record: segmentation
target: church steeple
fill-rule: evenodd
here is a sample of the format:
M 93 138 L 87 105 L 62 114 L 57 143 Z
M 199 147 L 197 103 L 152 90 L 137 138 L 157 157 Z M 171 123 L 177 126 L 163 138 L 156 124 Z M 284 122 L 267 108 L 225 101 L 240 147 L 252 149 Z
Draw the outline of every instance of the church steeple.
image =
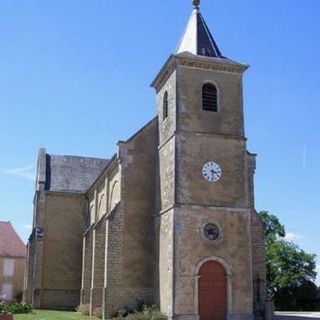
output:
M 194 7 L 192 13 L 182 37 L 177 48 L 176 53 L 188 52 L 195 55 L 205 56 L 219 58 L 224 58 L 219 49 L 201 13 L 199 8 L 200 0 L 193 0 L 193 5 Z

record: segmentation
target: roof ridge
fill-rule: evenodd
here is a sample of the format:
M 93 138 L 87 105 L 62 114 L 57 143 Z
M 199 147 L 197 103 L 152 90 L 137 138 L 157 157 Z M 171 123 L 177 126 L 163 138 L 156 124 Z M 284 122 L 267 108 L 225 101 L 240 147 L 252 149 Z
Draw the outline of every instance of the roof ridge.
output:
M 57 157 L 68 157 L 73 158 L 86 159 L 101 160 L 108 161 L 111 159 L 103 158 L 94 157 L 86 156 L 70 155 L 66 155 L 54 154 L 46 153 L 50 156 Z

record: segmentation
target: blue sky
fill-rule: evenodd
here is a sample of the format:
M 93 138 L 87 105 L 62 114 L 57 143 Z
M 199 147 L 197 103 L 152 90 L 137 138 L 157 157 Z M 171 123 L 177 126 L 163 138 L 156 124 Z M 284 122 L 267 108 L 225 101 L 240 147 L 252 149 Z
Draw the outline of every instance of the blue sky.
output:
M 136 1 L 74 0 L 1 0 L 0 5 L 0 174 L 0 220 L 10 220 L 25 241 L 30 231 L 35 170 L 38 148 L 44 146 L 50 153 L 105 157 L 110 157 L 116 150 L 115 143 L 128 137 L 155 115 L 155 95 L 149 85 L 166 59 L 175 49 L 191 11 L 191 0 Z M 222 1 L 202 0 L 201 10 L 223 54 L 228 57 L 251 65 L 244 78 L 245 119 L 249 150 L 258 154 L 255 187 L 257 210 L 264 209 L 276 214 L 286 226 L 288 237 L 309 252 L 320 255 L 320 211 L 318 203 L 320 196 L 320 125 L 320 89 L 320 47 L 319 43 L 320 21 L 320 0 L 295 1 L 227 0 Z

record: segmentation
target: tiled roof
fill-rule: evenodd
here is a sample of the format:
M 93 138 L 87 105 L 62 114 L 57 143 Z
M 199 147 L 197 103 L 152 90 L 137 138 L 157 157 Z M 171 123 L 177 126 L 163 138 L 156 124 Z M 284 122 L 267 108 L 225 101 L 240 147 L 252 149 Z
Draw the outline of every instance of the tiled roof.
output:
M 179 43 L 176 53 L 188 52 L 197 55 L 205 56 L 223 59 L 224 58 L 219 49 L 197 5 L 193 10 L 183 35 Z
M 26 253 L 26 247 L 25 245 L 12 226 L 10 222 L 1 222 L 0 220 L 0 256 L 13 257 L 25 257 Z
M 82 193 L 87 191 L 87 190 L 99 175 L 107 164 L 108 164 L 109 160 L 105 159 L 71 156 L 50 155 L 46 154 L 46 190 L 66 192 L 78 192 Z

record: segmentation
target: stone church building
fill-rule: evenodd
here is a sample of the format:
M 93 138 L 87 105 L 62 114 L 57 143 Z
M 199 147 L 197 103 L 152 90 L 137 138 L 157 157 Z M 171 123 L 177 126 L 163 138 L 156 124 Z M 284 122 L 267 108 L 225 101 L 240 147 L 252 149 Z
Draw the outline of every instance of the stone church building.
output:
M 102 312 L 104 319 L 114 314 L 122 307 L 134 308 L 141 300 L 157 304 L 169 319 L 195 320 L 260 319 L 264 316 L 266 294 L 265 287 L 265 262 L 263 226 L 255 211 L 253 185 L 255 166 L 255 155 L 247 151 L 244 127 L 242 77 L 248 66 L 231 60 L 222 55 L 200 12 L 199 1 L 194 0 L 192 13 L 176 52 L 170 56 L 151 84 L 156 93 L 156 117 L 126 141 L 119 141 L 117 153 L 109 159 L 54 155 L 41 148 L 39 153 L 34 204 L 33 230 L 28 243 L 27 268 L 25 300 L 38 308 L 70 309 L 80 304 L 90 305 L 91 314 Z

